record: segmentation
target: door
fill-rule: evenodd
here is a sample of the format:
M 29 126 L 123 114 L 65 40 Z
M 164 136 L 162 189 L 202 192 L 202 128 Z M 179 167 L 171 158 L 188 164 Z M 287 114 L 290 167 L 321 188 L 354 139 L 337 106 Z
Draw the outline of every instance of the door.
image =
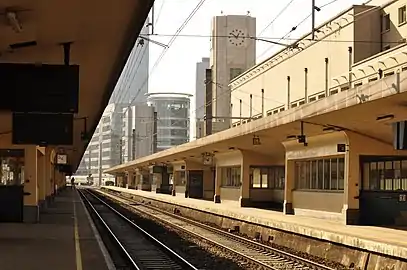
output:
M 192 171 L 188 171 L 188 193 L 190 198 L 203 199 L 203 171 L 201 170 L 194 170 Z

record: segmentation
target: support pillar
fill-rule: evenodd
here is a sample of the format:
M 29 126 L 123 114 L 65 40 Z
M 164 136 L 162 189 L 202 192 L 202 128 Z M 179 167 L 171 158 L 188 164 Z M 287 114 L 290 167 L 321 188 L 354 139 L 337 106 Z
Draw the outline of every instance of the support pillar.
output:
M 222 168 L 217 166 L 216 165 L 215 174 L 215 180 L 214 178 L 215 184 L 215 189 L 214 202 L 217 203 L 221 203 L 221 182 Z
M 176 187 L 177 185 L 180 181 L 180 172 L 178 171 L 173 171 L 173 186 L 171 194 L 172 196 L 176 196 Z
M 133 189 L 135 189 L 136 185 L 135 180 L 135 172 L 133 171 L 129 171 L 128 174 L 128 188 Z
M 50 206 L 51 200 L 53 193 L 53 187 L 52 189 L 53 183 L 53 165 L 51 161 L 51 155 L 52 149 L 48 147 L 45 150 L 44 163 L 45 161 L 45 194 L 46 206 Z
M 240 206 L 243 207 L 247 207 L 251 206 L 250 197 L 250 177 L 249 179 L 250 173 L 250 162 L 245 162 L 244 157 L 244 155 L 242 159 L 241 170 L 241 187 Z
M 38 190 L 38 198 L 39 202 L 38 203 L 40 210 L 44 208 L 46 204 L 45 202 L 47 185 L 46 176 L 46 167 L 45 152 L 45 148 L 44 151 L 37 150 L 37 160 L 38 158 L 37 165 L 37 170 Z
M 360 223 L 359 193 L 359 181 L 361 169 L 360 166 L 359 154 L 363 153 L 364 149 L 359 144 L 364 145 L 364 141 L 369 146 L 369 140 L 351 132 L 345 132 L 347 139 L 347 145 L 346 149 L 344 169 L 345 169 L 344 176 L 344 200 L 342 212 L 343 217 L 345 225 L 356 225 Z
M 346 225 L 355 225 L 359 224 L 359 188 L 360 163 L 359 159 L 359 155 L 354 151 L 349 151 L 345 157 L 345 172 L 344 195 L 344 203 L 342 212 L 345 216 L 344 218 Z
M 24 200 L 23 217 L 23 221 L 29 223 L 37 223 L 39 220 L 38 195 L 37 168 L 37 150 L 36 146 L 31 146 L 26 148 L 25 153 L 25 166 L 24 171 L 25 169 L 24 176 L 25 176 L 24 183 Z
M 295 187 L 295 165 L 294 161 L 291 161 L 286 159 L 285 166 L 285 183 L 284 196 L 284 200 L 283 211 L 285 215 L 292 215 L 294 214 L 293 201 L 293 190 Z

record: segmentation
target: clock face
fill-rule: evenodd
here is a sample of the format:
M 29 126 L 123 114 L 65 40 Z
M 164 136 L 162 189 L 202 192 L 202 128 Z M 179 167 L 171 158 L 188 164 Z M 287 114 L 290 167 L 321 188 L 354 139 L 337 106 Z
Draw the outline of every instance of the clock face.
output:
M 244 32 L 241 30 L 239 29 L 235 29 L 230 32 L 228 38 L 229 36 L 229 41 L 232 45 L 236 46 L 240 46 L 240 45 L 244 44 L 245 38 L 246 38 Z

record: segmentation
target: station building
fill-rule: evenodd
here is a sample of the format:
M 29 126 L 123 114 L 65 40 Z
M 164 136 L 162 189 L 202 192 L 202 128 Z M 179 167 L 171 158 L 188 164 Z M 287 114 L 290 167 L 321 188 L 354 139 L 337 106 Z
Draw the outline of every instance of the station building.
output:
M 111 168 L 105 172 L 117 175 L 117 185 L 159 192 L 172 184 L 173 195 L 210 200 L 219 203 L 225 201 L 234 202 L 241 207 L 263 207 L 282 211 L 288 215 L 298 215 L 328 219 L 347 224 L 407 225 L 407 159 L 405 127 L 407 116 L 407 46 L 406 1 L 391 1 L 380 6 L 372 5 L 353 6 L 315 29 L 315 39 L 309 33 L 268 59 L 233 79 L 230 84 L 233 105 L 231 115 L 242 119 L 232 121 L 232 128 L 176 147 Z M 159 180 L 152 183 L 153 178 Z

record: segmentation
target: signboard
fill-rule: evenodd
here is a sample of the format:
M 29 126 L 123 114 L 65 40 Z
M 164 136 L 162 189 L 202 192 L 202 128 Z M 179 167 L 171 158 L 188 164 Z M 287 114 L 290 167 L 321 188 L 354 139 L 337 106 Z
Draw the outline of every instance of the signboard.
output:
M 65 154 L 57 154 L 56 159 L 56 164 L 60 164 L 62 165 L 67 164 L 67 155 Z

